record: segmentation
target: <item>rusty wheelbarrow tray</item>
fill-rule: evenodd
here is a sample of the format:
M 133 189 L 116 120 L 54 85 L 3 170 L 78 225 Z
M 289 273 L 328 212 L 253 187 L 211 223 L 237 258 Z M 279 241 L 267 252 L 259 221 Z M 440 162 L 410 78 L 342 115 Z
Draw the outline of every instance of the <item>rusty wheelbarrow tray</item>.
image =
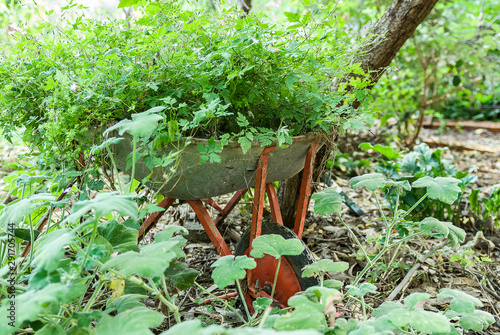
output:
M 259 142 L 253 142 L 249 150 L 244 155 L 239 143 L 231 142 L 225 146 L 220 154 L 221 162 L 200 164 L 201 155 L 198 148 L 198 144 L 207 145 L 207 140 L 194 138 L 190 140 L 190 144 L 183 148 L 175 172 L 169 175 L 165 185 L 165 175 L 168 173 L 161 168 L 154 168 L 147 186 L 159 192 L 167 197 L 184 200 L 206 199 L 255 186 L 257 166 L 261 155 L 266 148 L 260 146 Z M 293 137 L 293 143 L 285 148 L 276 147 L 269 155 L 269 161 L 267 167 L 267 183 L 286 179 L 295 175 L 303 169 L 308 149 L 315 140 L 321 145 L 321 137 L 313 134 Z M 114 157 L 119 170 L 130 172 L 130 169 L 126 170 L 127 157 L 133 149 L 131 136 L 125 133 L 124 140 L 115 145 Z M 144 162 L 140 160 L 136 163 L 135 179 L 141 180 L 148 176 L 151 172 Z M 168 146 L 161 150 L 165 155 L 183 145 L 175 143 Z

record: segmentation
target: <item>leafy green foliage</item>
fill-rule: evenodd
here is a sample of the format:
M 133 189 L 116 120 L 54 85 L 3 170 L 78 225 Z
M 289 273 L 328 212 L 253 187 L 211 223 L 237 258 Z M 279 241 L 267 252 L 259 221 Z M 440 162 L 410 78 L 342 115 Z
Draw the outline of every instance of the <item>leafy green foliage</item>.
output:
M 282 256 L 289 255 L 299 255 L 305 249 L 301 241 L 297 239 L 284 239 L 281 235 L 273 234 L 268 234 L 266 235 L 262 235 L 254 239 L 252 243 L 252 249 L 250 253 L 251 256 L 258 258 L 264 257 L 264 254 L 267 254 L 277 259 L 278 259 Z
M 212 278 L 219 288 L 224 288 L 229 285 L 235 282 L 235 280 L 241 279 L 245 277 L 246 273 L 245 269 L 252 269 L 256 267 L 256 263 L 255 260 L 246 256 L 235 256 L 230 255 L 219 258 L 210 266 L 215 268 L 212 274 Z
M 290 141 L 292 136 L 320 130 L 327 131 L 342 123 L 344 130 L 359 126 L 368 117 L 362 109 L 356 111 L 348 104 L 355 99 L 365 105 L 370 99 L 367 80 L 363 79 L 359 66 L 354 70 L 348 59 L 353 51 L 351 38 L 347 44 L 339 35 L 344 35 L 331 20 L 316 24 L 308 13 L 298 23 L 270 24 L 264 16 L 249 16 L 243 19 L 232 8 L 216 12 L 185 8 L 182 3 L 163 1 L 157 2 L 122 0 L 118 6 L 142 5 L 141 19 L 97 21 L 79 16 L 67 22 L 44 23 L 25 32 L 25 37 L 15 34 L 9 38 L 9 47 L 3 55 L 0 71 L 2 104 L 6 108 L 0 119 L 0 125 L 9 131 L 18 125 L 28 127 L 23 139 L 40 147 L 48 158 L 72 163 L 76 153 L 92 148 L 89 133 L 111 121 L 122 120 L 108 129 L 143 137 L 153 136 L 149 142 L 152 148 L 194 136 L 217 140 L 231 138 L 239 143 L 244 151 L 248 150 L 250 141 L 258 141 L 264 146 L 275 140 L 281 147 Z M 358 76 L 350 85 L 350 92 L 344 84 L 332 90 L 331 81 L 355 70 Z M 210 151 L 206 157 L 213 162 L 217 162 L 217 154 Z
M 304 268 L 302 273 L 303 277 L 307 277 L 318 274 L 321 272 L 342 272 L 348 269 L 349 264 L 345 262 L 334 262 L 331 260 L 322 259 L 312 264 L 308 265 Z
M 450 244 L 454 247 L 459 245 L 460 243 L 464 241 L 466 233 L 463 229 L 455 226 L 450 222 L 443 222 L 431 217 L 429 217 L 424 219 L 424 220 L 420 222 L 420 227 L 425 230 L 430 230 L 435 229 L 439 233 L 450 240 Z
M 371 191 L 374 191 L 381 188 L 386 186 L 392 184 L 392 182 L 379 173 L 369 173 L 361 176 L 355 177 L 350 180 L 350 184 L 353 189 L 364 187 Z
M 383 146 L 379 144 L 377 144 L 373 146 L 369 143 L 368 142 L 364 142 L 359 145 L 359 148 L 363 149 L 367 151 L 369 150 L 373 150 L 380 153 L 388 159 L 391 160 L 399 158 L 403 158 L 402 157 L 400 153 L 395 151 L 389 146 Z
M 142 247 L 139 252 L 132 251 L 128 251 L 112 258 L 103 265 L 103 269 L 118 268 L 122 274 L 127 275 L 136 274 L 140 274 L 146 277 L 159 276 L 166 270 L 174 259 L 185 256 L 183 252 L 179 247 L 178 241 L 172 240 L 168 241 L 156 242 L 152 244 Z
M 467 172 L 458 171 L 450 160 L 443 158 L 443 149 L 431 149 L 424 143 L 415 147 L 413 151 L 403 155 L 403 159 L 378 159 L 379 163 L 374 169 L 393 181 L 392 187 L 386 188 L 386 197 L 394 209 L 398 203 L 398 208 L 406 210 L 410 208 L 423 196 L 427 193 L 428 198 L 423 201 L 410 216 L 412 219 L 419 220 L 429 216 L 433 216 L 441 220 L 447 219 L 458 225 L 459 201 L 462 197 L 467 186 L 476 180 L 476 176 L 471 175 Z M 403 189 L 397 189 L 398 185 Z
M 426 176 L 419 179 L 412 183 L 412 187 L 417 188 L 426 187 L 428 195 L 431 199 L 436 199 L 448 204 L 452 204 L 457 198 L 461 190 L 458 185 L 461 181 L 455 178 L 445 177 L 439 177 L 433 178 Z
M 77 203 L 73 206 L 72 213 L 64 221 L 76 221 L 85 215 L 90 211 L 94 211 L 96 217 L 105 216 L 112 213 L 114 210 L 124 216 L 129 216 L 133 218 L 137 217 L 138 213 L 137 204 L 132 199 L 133 196 L 129 194 L 118 195 L 113 193 L 98 193 L 95 198 Z
M 95 335 L 105 335 L 113 333 L 117 333 L 127 335 L 143 334 L 145 335 L 154 334 L 149 328 L 157 327 L 163 322 L 164 317 L 161 313 L 150 310 L 145 307 L 136 307 L 120 313 L 113 317 L 108 315 L 104 316 L 96 325 L 95 330 Z
M 342 198 L 334 188 L 328 188 L 323 191 L 316 193 L 312 195 L 312 199 L 315 201 L 314 206 L 314 210 L 317 215 L 329 215 L 333 213 L 341 213 Z

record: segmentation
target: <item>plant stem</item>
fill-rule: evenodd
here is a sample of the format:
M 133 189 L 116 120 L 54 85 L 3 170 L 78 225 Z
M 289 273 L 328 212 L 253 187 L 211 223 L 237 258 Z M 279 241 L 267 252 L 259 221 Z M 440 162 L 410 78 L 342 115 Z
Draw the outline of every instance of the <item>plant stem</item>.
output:
M 104 282 L 100 280 L 99 279 L 99 284 L 97 288 L 94 291 L 91 297 L 83 310 L 83 312 L 88 312 L 98 297 L 100 293 L 103 286 L 104 286 Z
M 242 290 L 241 285 L 239 281 L 239 279 L 235 280 L 238 291 L 239 292 L 241 293 L 241 297 L 243 305 L 249 321 L 252 319 L 250 318 L 252 318 L 247 305 L 246 300 L 244 296 L 244 294 Z
M 130 184 L 128 193 L 132 193 L 133 191 L 133 184 L 135 173 L 136 158 L 137 144 L 137 138 L 135 135 L 133 138 L 133 153 L 132 172 L 130 178 Z
M 242 321 L 244 324 L 248 326 L 250 321 L 247 323 L 237 310 L 233 307 L 228 304 L 227 302 L 222 299 L 221 299 L 209 292 L 204 288 L 196 282 L 194 282 L 195 285 L 203 291 L 208 294 L 212 297 L 220 301 L 227 307 L 233 311 Z M 246 303 L 245 304 L 246 306 Z
M 387 246 L 384 246 L 380 252 L 372 259 L 372 263 L 366 265 L 364 269 L 358 275 L 352 285 L 357 285 L 366 272 L 384 255 L 386 251 L 395 246 L 401 243 L 411 239 L 416 236 L 424 234 L 426 232 L 417 232 L 419 233 L 412 234 Z
M 262 318 L 259 323 L 258 328 L 263 328 L 264 325 L 266 321 L 272 310 L 271 306 L 268 306 L 264 312 Z
M 356 243 L 359 247 L 363 253 L 366 259 L 370 266 L 370 267 L 374 265 L 373 264 L 374 260 L 370 260 L 370 259 L 367 254 L 365 249 L 360 242 L 357 237 L 351 229 L 343 220 L 340 215 L 338 217 L 341 222 L 346 228 L 354 239 Z
M 94 241 L 95 236 L 97 229 L 98 218 L 96 217 L 93 224 L 93 229 L 92 229 L 90 242 L 87 246 L 87 250 L 86 250 L 84 258 L 82 264 L 81 269 L 82 273 L 84 271 L 86 262 L 90 253 L 91 248 Z
M 119 173 L 112 153 L 109 147 L 106 147 L 108 154 L 109 157 L 111 161 L 117 179 L 119 190 L 120 188 L 120 194 L 123 194 L 123 191 L 119 176 Z
M 278 276 L 279 270 L 281 264 L 282 256 L 278 259 L 278 262 L 276 270 L 275 276 L 271 293 L 271 300 L 273 299 L 276 285 Z
M 427 192 L 422 198 L 421 198 L 408 210 L 398 219 L 399 220 L 394 222 L 396 223 L 402 220 L 410 213 L 422 202 L 427 198 L 428 194 Z

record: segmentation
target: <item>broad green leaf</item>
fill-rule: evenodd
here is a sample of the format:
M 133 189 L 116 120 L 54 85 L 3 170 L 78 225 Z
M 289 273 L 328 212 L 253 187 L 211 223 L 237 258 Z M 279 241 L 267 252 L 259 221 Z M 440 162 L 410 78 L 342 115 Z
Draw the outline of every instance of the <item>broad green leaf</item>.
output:
M 408 191 L 410 191 L 412 187 L 411 186 L 408 180 L 403 180 L 401 181 L 394 181 L 393 183 L 393 187 L 400 187 L 405 190 Z
M 440 221 L 432 217 L 428 217 L 420 222 L 420 228 L 426 230 L 430 230 L 435 229 L 439 233 L 443 235 L 444 237 L 449 239 L 450 245 L 454 247 L 459 245 L 460 243 L 464 241 L 466 233 L 462 228 L 457 227 L 450 222 L 446 222 Z
M 164 107 L 154 107 L 144 112 L 131 115 L 132 120 L 124 119 L 119 122 L 106 130 L 103 134 L 105 135 L 113 130 L 118 129 L 120 136 L 127 132 L 133 136 L 142 137 L 149 137 L 157 127 L 159 121 L 163 120 L 163 116 L 153 114 L 166 108 Z
M 318 301 L 317 305 L 322 306 L 320 310 L 324 312 L 328 307 L 336 302 L 340 302 L 342 295 L 337 289 L 319 286 L 314 286 L 307 288 L 305 292 L 312 294 L 317 297 Z M 291 297 L 289 301 L 290 306 L 294 306 L 295 308 L 295 303 Z
M 364 187 L 371 191 L 382 188 L 387 185 L 392 185 L 393 181 L 385 178 L 382 174 L 378 173 L 370 173 L 359 176 L 355 177 L 350 180 L 350 184 L 353 189 Z
M 369 143 L 368 142 L 364 142 L 359 145 L 359 149 L 360 148 L 367 151 L 371 149 L 382 154 L 382 155 L 391 160 L 404 157 L 399 154 L 399 153 L 395 151 L 389 146 L 383 146 L 379 144 L 377 144 L 373 146 Z
M 440 290 L 440 292 L 437 296 L 438 299 L 445 299 L 450 298 L 452 299 L 450 303 L 450 309 L 458 313 L 473 313 L 475 310 L 475 306 L 479 307 L 483 306 L 482 302 L 478 299 L 464 292 L 459 290 L 455 290 L 446 288 Z
M 134 308 L 139 307 L 144 307 L 144 303 L 139 302 L 144 300 L 149 296 L 140 294 L 126 294 L 128 295 L 123 295 L 116 299 L 112 300 L 108 300 L 106 307 L 108 309 L 117 310 L 118 313 Z
M 323 285 L 324 287 L 331 288 L 335 289 L 340 290 L 344 284 L 342 281 L 337 280 L 333 279 L 328 279 L 330 280 L 324 280 Z
M 291 297 L 288 301 L 289 306 L 293 307 L 297 309 L 304 309 L 315 310 L 322 313 L 324 309 L 324 307 L 322 304 L 318 303 L 317 298 L 315 302 L 306 295 L 300 294 L 302 295 L 295 295 Z M 316 294 L 312 293 L 314 297 Z
M 358 326 L 359 322 L 358 320 L 352 318 L 348 320 L 343 318 L 338 318 L 335 323 L 334 332 L 335 335 L 347 335 L 351 333 Z
M 113 267 L 117 267 L 123 275 L 139 274 L 146 277 L 159 276 L 168 268 L 171 262 L 181 254 L 185 256 L 183 252 L 179 248 L 178 241 L 173 240 L 150 244 L 141 248 L 139 252 L 129 251 L 112 258 L 103 265 L 103 269 L 108 269 Z
M 333 262 L 332 260 L 322 259 L 312 264 L 305 266 L 303 269 L 302 277 L 309 277 L 315 275 L 320 274 L 320 272 L 343 272 L 349 268 L 349 264 L 346 262 Z
M 461 189 L 458 185 L 461 181 L 458 179 L 450 177 L 438 177 L 434 178 L 426 176 L 413 182 L 412 186 L 415 188 L 419 188 L 426 187 L 428 195 L 431 199 L 436 199 L 448 204 L 452 204 L 456 200 L 458 196 L 461 191 Z
M 184 335 L 188 334 L 197 335 L 225 335 L 229 334 L 229 330 L 217 325 L 211 325 L 207 327 L 203 327 L 200 319 L 195 319 L 193 320 L 185 321 L 177 324 L 172 327 L 166 331 L 163 332 L 159 335 Z
M 349 335 L 392 335 L 395 333 L 392 331 L 396 329 L 395 325 L 391 322 L 387 316 L 383 316 L 373 320 L 374 319 L 368 320 L 359 324 L 357 329 L 349 333 Z
M 388 319 L 398 328 L 400 328 L 406 326 L 410 321 L 410 315 L 412 312 L 408 310 L 403 308 L 404 309 L 395 309 L 391 311 L 387 314 Z
M 476 310 L 472 313 L 468 313 L 462 316 L 459 322 L 462 327 L 467 330 L 481 331 L 483 328 L 487 327 L 495 322 L 493 315 L 484 311 Z
M 449 333 L 451 329 L 449 321 L 444 315 L 432 312 L 420 310 L 410 312 L 409 323 L 414 329 L 424 333 Z
M 298 239 L 294 238 L 289 239 L 285 239 L 281 236 L 276 234 L 265 234 L 267 235 L 262 235 L 254 239 L 252 245 L 252 250 L 250 253 L 252 257 L 259 258 L 264 257 L 264 253 L 274 257 L 278 260 L 281 256 L 288 255 L 297 255 L 301 254 L 304 249 L 302 242 Z
M 350 290 L 346 293 L 352 296 L 363 297 L 366 293 L 370 293 L 375 294 L 376 292 L 376 286 L 370 283 L 364 283 L 356 287 L 357 286 L 347 285 L 346 288 Z
M 430 295 L 426 293 L 422 293 L 416 292 L 418 293 L 413 293 L 408 296 L 404 299 L 404 306 L 410 310 L 414 310 L 416 305 L 420 302 L 418 301 L 429 299 Z
M 75 239 L 74 233 L 68 229 L 59 229 L 61 230 L 56 230 L 40 238 L 36 247 L 33 262 L 40 268 L 50 272 L 57 268 L 61 259 L 64 255 L 65 251 L 64 247 L 72 243 Z
M 14 231 L 14 236 L 18 237 L 25 241 L 30 241 L 31 239 L 31 235 L 33 232 L 33 238 L 36 239 L 40 234 L 39 230 L 33 229 L 34 230 L 21 228 L 16 228 Z
M 282 316 L 274 321 L 274 328 L 277 330 L 291 331 L 294 330 L 306 329 L 325 330 L 327 327 L 325 316 L 322 311 L 318 311 L 317 309 L 314 309 L 302 307 L 296 307 L 294 311 L 289 315 Z
M 124 139 L 125 138 L 121 138 L 111 137 L 100 144 L 98 145 L 93 146 L 90 152 L 93 153 L 98 153 L 102 150 L 111 145 L 119 143 L 120 141 Z
M 97 218 L 111 214 L 114 211 L 118 212 L 123 216 L 129 216 L 133 218 L 136 218 L 138 214 L 138 209 L 134 199 L 133 201 L 134 194 L 128 194 L 120 195 L 113 192 L 109 193 L 98 193 L 93 199 L 82 201 L 75 203 L 72 209 L 72 213 L 62 222 L 75 222 L 90 211 L 94 210 L 96 219 Z
M 154 235 L 155 242 L 166 241 L 172 239 L 174 234 L 178 232 L 179 232 L 183 235 L 187 235 L 189 232 L 187 229 L 181 226 L 174 225 L 170 225 L 166 227 L 162 230 L 162 231 Z
M 388 315 L 391 311 L 396 310 L 405 310 L 404 306 L 400 303 L 391 301 L 386 301 L 383 303 L 373 311 L 371 315 L 374 317 L 378 318 L 385 315 Z
M 110 242 L 115 252 L 123 253 L 131 250 L 138 251 L 137 240 L 138 235 L 136 230 L 125 226 L 117 221 L 113 219 L 99 225 L 98 230 L 99 234 Z
M 55 200 L 56 198 L 50 194 L 46 193 L 40 193 L 11 204 L 7 205 L 3 211 L 2 215 L 0 218 L 0 225 L 6 232 L 8 224 L 13 224 L 17 227 L 21 221 L 23 221 L 24 217 L 29 215 L 33 213 L 39 205 Z
M 199 271 L 190 268 L 185 264 L 176 260 L 170 264 L 170 265 L 165 272 L 165 277 L 172 281 L 175 286 L 181 290 L 185 290 L 189 288 L 193 285 L 195 280 L 199 273 Z
M 318 215 L 329 215 L 333 213 L 341 213 L 341 205 L 343 200 L 341 196 L 338 194 L 334 188 L 328 188 L 320 192 L 312 195 L 312 199 L 315 201 L 314 206 L 314 212 Z
M 256 267 L 256 263 L 255 260 L 246 256 L 237 256 L 227 255 L 216 260 L 211 266 L 211 267 L 215 268 L 212 273 L 212 277 L 215 283 L 218 287 L 222 289 L 231 284 L 235 282 L 235 280 L 244 278 L 246 275 L 245 269 L 252 269 Z
M 149 309 L 145 307 L 137 307 L 120 313 L 115 316 L 106 315 L 96 324 L 95 331 L 95 335 L 107 335 L 111 334 L 130 335 L 151 335 L 155 334 L 149 329 L 152 328 L 157 327 L 163 322 L 164 316 L 160 313 Z

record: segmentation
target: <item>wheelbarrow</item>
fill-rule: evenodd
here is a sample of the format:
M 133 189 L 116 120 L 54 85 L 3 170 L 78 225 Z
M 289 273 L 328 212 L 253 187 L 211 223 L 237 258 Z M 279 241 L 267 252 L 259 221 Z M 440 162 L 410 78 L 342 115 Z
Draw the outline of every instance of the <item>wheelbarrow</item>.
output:
M 286 238 L 301 238 L 309 199 L 312 174 L 316 152 L 323 143 L 320 136 L 311 134 L 293 137 L 292 144 L 285 148 L 274 145 L 262 147 L 256 141 L 244 155 L 238 143 L 231 143 L 225 146 L 220 154 L 221 162 L 200 164 L 200 154 L 197 143 L 208 144 L 204 139 L 193 139 L 182 151 L 174 173 L 165 181 L 164 171 L 160 168 L 155 168 L 152 173 L 146 165 L 140 160 L 136 163 L 135 178 L 141 180 L 151 174 L 147 186 L 166 196 L 159 204 L 164 210 L 150 215 L 141 225 L 139 233 L 139 241 L 157 222 L 163 214 L 176 200 L 187 202 L 194 211 L 220 256 L 231 255 L 231 251 L 217 227 L 238 203 L 250 187 L 254 187 L 254 194 L 251 226 L 242 235 L 235 248 L 235 255 L 250 255 L 252 241 L 262 234 L 277 234 Z M 275 288 L 274 305 L 287 306 L 288 299 L 296 293 L 319 283 L 319 277 L 301 277 L 303 267 L 314 262 L 313 255 L 304 244 L 304 251 L 298 256 L 283 256 Z M 274 257 L 265 254 L 264 258 L 256 259 L 257 267 L 252 270 L 247 270 L 247 275 L 242 284 L 243 290 L 240 294 L 252 310 L 252 302 L 259 297 L 270 297 L 278 262 Z M 293 231 L 284 226 L 273 182 L 290 178 L 304 169 L 300 192 L 300 198 Z M 132 150 L 132 137 L 125 132 L 125 139 L 115 145 L 115 161 L 119 170 L 126 171 L 127 157 Z M 265 195 L 266 193 L 270 204 L 272 222 L 263 224 L 263 212 Z M 212 199 L 215 197 L 234 192 L 233 196 L 223 208 Z M 212 219 L 205 206 L 211 206 L 218 211 L 218 216 Z M 177 149 L 173 144 L 164 148 L 164 153 Z

